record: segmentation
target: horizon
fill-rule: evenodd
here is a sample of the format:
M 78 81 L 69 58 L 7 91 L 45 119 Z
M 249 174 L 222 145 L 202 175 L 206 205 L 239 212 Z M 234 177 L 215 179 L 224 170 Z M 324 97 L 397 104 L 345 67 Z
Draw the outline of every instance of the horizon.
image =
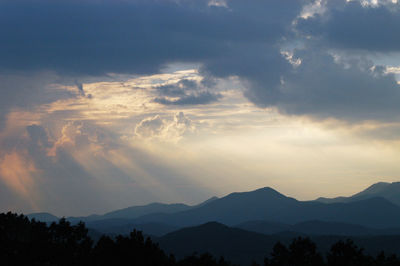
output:
M 285 195 L 304 201 L 324 197 L 350 196 L 378 182 L 394 182 L 400 180 L 400 55 L 398 32 L 400 28 L 400 3 L 396 0 L 279 0 L 257 1 L 229 0 L 83 0 L 79 1 L 61 0 L 1 0 L 0 5 L 0 143 L 0 212 L 11 211 L 21 213 L 47 212 L 64 216 L 81 216 L 156 202 L 197 204 L 214 196 L 220 197 L 236 191 L 250 191 L 263 187 L 270 187 Z
M 213 196 L 199 202 L 190 204 L 183 202 L 164 202 L 160 201 L 156 202 L 150 202 L 138 205 L 131 205 L 110 210 L 106 211 L 102 213 L 88 213 L 80 215 L 60 215 L 53 213 L 45 211 L 36 212 L 30 213 L 25 213 L 25 215 L 40 214 L 49 214 L 57 216 L 58 218 L 63 217 L 69 218 L 70 217 L 87 217 L 93 215 L 104 215 L 108 213 L 121 210 L 128 209 L 132 207 L 141 207 L 148 206 L 154 204 L 167 204 L 165 205 L 183 204 L 192 207 L 199 205 L 213 199 L 220 199 L 235 193 L 249 193 L 265 189 L 271 189 L 276 192 L 286 197 L 295 199 L 295 200 L 303 202 L 311 201 L 315 201 L 321 198 L 335 199 L 336 197 L 325 197 L 321 196 L 316 198 L 310 199 L 299 199 L 290 195 L 284 193 L 272 187 L 267 186 L 252 190 L 240 191 L 233 191 L 223 195 L 219 196 Z M 384 183 L 385 184 L 395 184 L 400 183 L 400 181 L 388 182 L 380 181 L 353 193 L 349 195 L 342 195 L 336 196 L 339 197 L 350 197 L 371 187 L 375 185 Z

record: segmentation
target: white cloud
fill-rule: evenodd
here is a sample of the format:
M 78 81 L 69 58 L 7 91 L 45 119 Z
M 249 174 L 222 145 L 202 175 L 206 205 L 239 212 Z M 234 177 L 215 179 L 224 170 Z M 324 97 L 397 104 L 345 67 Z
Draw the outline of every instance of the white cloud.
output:
M 185 116 L 183 112 L 178 112 L 173 117 L 165 115 L 163 119 L 159 114 L 153 117 L 149 117 L 144 119 L 137 124 L 135 128 L 135 133 L 138 137 L 151 140 L 155 139 L 168 142 L 176 142 L 180 140 L 186 132 L 192 132 L 195 130 L 195 126 L 191 120 Z

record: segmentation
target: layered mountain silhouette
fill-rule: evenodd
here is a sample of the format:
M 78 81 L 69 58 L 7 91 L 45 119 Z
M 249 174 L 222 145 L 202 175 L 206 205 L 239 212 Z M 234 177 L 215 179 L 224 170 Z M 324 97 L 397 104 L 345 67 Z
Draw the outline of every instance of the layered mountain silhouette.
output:
M 165 251 L 171 252 L 179 258 L 192 255 L 195 251 L 199 253 L 208 252 L 216 256 L 223 256 L 233 262 L 243 265 L 250 265 L 252 260 L 262 263 L 263 259 L 266 255 L 270 254 L 274 245 L 278 241 L 286 245 L 291 242 L 293 238 L 299 236 L 299 234 L 291 233 L 287 233 L 268 235 L 252 232 L 237 228 L 232 228 L 216 222 L 211 222 L 198 226 L 186 228 L 170 233 L 160 238 L 155 239 Z M 367 254 L 376 255 L 382 250 L 390 254 L 400 254 L 400 235 L 392 236 L 365 236 L 351 237 L 358 246 L 363 248 Z M 346 240 L 348 236 L 334 236 L 311 236 L 311 240 L 316 243 L 320 251 L 325 254 L 333 244 L 340 240 Z
M 72 217 L 66 218 L 72 222 L 84 221 L 88 227 L 100 232 L 110 234 L 120 234 L 127 233 L 133 229 L 143 230 L 145 234 L 159 236 L 183 227 L 194 226 L 212 221 L 253 231 L 270 234 L 280 232 L 296 232 L 319 235 L 323 234 L 330 235 L 336 234 L 341 235 L 367 235 L 391 233 L 397 233 L 397 229 L 389 228 L 400 228 L 400 206 L 395 204 L 396 192 L 400 195 L 400 183 L 378 183 L 351 197 L 340 200 L 333 200 L 300 201 L 284 195 L 273 189 L 268 187 L 248 192 L 233 193 L 221 198 L 212 198 L 200 204 L 193 206 L 182 204 L 169 204 L 155 203 L 143 206 L 135 206 L 107 213 L 103 215 L 93 215 L 85 217 Z M 58 218 L 49 214 L 32 214 L 28 217 L 48 222 Z
M 313 201 L 302 202 L 285 196 L 270 188 L 263 188 L 252 192 L 234 193 L 197 208 L 172 214 L 150 214 L 136 219 L 136 223 L 161 222 L 181 227 L 201 224 L 210 221 L 215 221 L 232 226 L 248 221 L 257 220 L 261 220 L 272 221 L 282 223 L 293 224 L 312 220 L 316 220 L 357 224 L 369 227 L 380 228 L 396 227 L 400 226 L 400 207 L 383 198 L 374 198 L 346 203 L 333 203 L 329 204 Z
M 265 256 L 272 248 L 277 241 L 282 241 L 281 236 L 268 236 L 235 228 L 231 228 L 225 225 L 215 222 L 210 222 L 199 226 L 182 229 L 168 234 L 160 238 L 155 239 L 167 253 L 173 253 L 178 258 L 182 258 L 189 255 L 192 255 L 195 250 L 199 254 L 207 252 L 212 254 L 217 257 L 222 256 L 236 263 L 243 265 L 250 265 L 251 259 L 261 262 Z M 288 243 L 292 238 L 285 237 L 282 242 Z
M 381 182 L 374 184 L 364 190 L 349 197 L 343 197 L 329 198 L 319 197 L 316 201 L 324 203 L 329 203 L 348 202 L 357 201 L 377 197 L 381 197 L 386 199 L 391 202 L 400 206 L 400 182 L 386 183 L 388 182 Z
M 273 234 L 292 233 L 297 233 L 310 236 L 317 235 L 335 235 L 342 236 L 385 235 L 400 235 L 400 228 L 376 229 L 354 224 L 350 224 L 337 222 L 327 222 L 315 220 L 313 221 L 308 221 L 299 223 L 292 225 L 280 223 L 264 221 L 250 221 L 234 226 L 237 228 L 269 235 Z

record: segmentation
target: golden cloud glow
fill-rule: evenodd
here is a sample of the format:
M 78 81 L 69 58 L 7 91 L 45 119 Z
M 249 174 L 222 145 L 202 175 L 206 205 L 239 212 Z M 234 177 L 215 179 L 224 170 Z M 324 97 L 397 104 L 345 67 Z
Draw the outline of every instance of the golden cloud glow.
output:
M 92 189 L 94 195 L 107 194 L 110 202 L 103 203 L 109 210 L 152 201 L 197 203 L 211 196 L 267 186 L 272 186 L 289 195 L 303 199 L 311 199 L 318 196 L 334 196 L 356 192 L 376 181 L 396 181 L 400 170 L 399 137 L 400 125 L 371 122 L 350 125 L 336 120 L 314 121 L 304 117 L 287 117 L 270 108 L 260 109 L 249 102 L 242 94 L 244 86 L 236 77 L 217 80 L 213 89 L 222 96 L 218 101 L 202 105 L 162 105 L 153 100 L 160 94 L 158 87 L 176 84 L 183 79 L 201 82 L 202 78 L 196 70 L 190 69 L 170 73 L 104 82 L 86 82 L 82 86 L 84 92 L 73 97 L 38 106 L 32 111 L 15 110 L 8 115 L 10 121 L 0 133 L 0 142 L 4 148 L 7 143 L 13 143 L 20 148 L 11 147 L 0 152 L 0 177 L 5 184 L 35 207 L 41 209 L 38 192 L 50 182 L 53 190 L 50 194 L 57 200 L 58 193 L 65 193 L 67 184 L 73 183 L 72 190 L 83 187 Z M 36 147 L 25 128 L 33 124 L 42 127 L 49 146 Z M 53 85 L 60 90 L 77 91 L 75 86 Z M 28 153 L 29 144 L 39 149 L 38 154 Z M 40 174 L 46 177 L 42 183 L 36 178 Z M 53 179 L 59 172 L 61 177 Z

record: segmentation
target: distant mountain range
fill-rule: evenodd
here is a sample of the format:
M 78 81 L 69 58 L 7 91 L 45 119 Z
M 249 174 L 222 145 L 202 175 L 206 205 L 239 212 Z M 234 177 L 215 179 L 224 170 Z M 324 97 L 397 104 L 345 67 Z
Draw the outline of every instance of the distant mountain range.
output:
M 221 198 L 214 197 L 198 205 L 152 203 L 148 205 L 131 207 L 110 212 L 103 215 L 92 215 L 84 217 L 70 217 L 66 219 L 73 223 L 84 221 L 89 229 L 89 234 L 96 240 L 103 234 L 114 236 L 120 234 L 127 234 L 134 229 L 143 231 L 145 235 L 151 236 L 165 251 L 174 253 L 178 258 L 197 253 L 208 252 L 214 255 L 224 257 L 236 263 L 249 266 L 251 258 L 261 263 L 264 257 L 271 252 L 273 245 L 278 241 L 288 245 L 295 236 L 310 236 L 324 254 L 334 242 L 351 237 L 357 245 L 364 248 L 367 253 L 376 254 L 383 249 L 387 253 L 400 253 L 400 182 L 395 183 L 377 183 L 361 192 L 349 197 L 340 197 L 332 199 L 322 198 L 312 201 L 300 201 L 284 195 L 273 189 L 268 187 L 249 192 L 233 193 Z M 27 217 L 46 222 L 57 221 L 59 218 L 49 213 L 33 213 Z
M 269 235 L 285 233 L 297 233 L 310 236 L 326 235 L 347 236 L 363 236 L 370 235 L 368 236 L 379 235 L 379 236 L 386 235 L 400 235 L 400 228 L 374 229 L 359 225 L 336 222 L 327 222 L 315 220 L 313 221 L 308 221 L 299 223 L 292 225 L 280 223 L 264 221 L 250 221 L 234 226 L 237 228 Z
M 400 182 L 386 183 L 388 182 L 380 182 L 375 184 L 374 184 L 366 189 L 349 197 L 343 197 L 329 198 L 319 197 L 316 201 L 324 203 L 328 203 L 349 202 L 363 200 L 372 198 L 376 197 L 380 197 L 384 198 L 389 201 L 400 206 Z
M 290 243 L 294 237 L 299 236 L 299 234 L 285 232 L 280 234 L 266 235 L 236 228 L 232 228 L 216 222 L 211 222 L 198 226 L 186 228 L 170 233 L 162 237 L 155 239 L 164 251 L 171 252 L 180 258 L 190 255 L 195 251 L 199 253 L 209 252 L 215 256 L 222 256 L 235 263 L 242 265 L 249 265 L 253 259 L 259 263 L 263 263 L 263 258 L 271 253 L 273 247 L 278 241 L 286 245 Z M 375 255 L 384 250 L 386 254 L 395 254 L 400 255 L 400 235 L 395 235 L 391 236 L 365 236 L 351 237 L 357 246 L 364 248 L 367 254 Z M 343 236 L 311 236 L 311 240 L 317 244 L 319 251 L 325 254 L 333 244 L 340 240 L 345 240 L 349 237 Z
M 266 234 L 271 234 L 288 231 L 319 235 L 366 235 L 389 234 L 397 233 L 400 226 L 400 205 L 395 204 L 400 201 L 400 182 L 394 183 L 378 183 L 373 185 L 365 190 L 350 197 L 343 197 L 332 199 L 320 198 L 314 201 L 300 201 L 286 196 L 273 189 L 268 187 L 249 192 L 233 193 L 221 198 L 212 198 L 198 205 L 192 206 L 181 204 L 170 204 L 154 203 L 143 206 L 136 206 L 110 212 L 103 215 L 92 215 L 85 217 L 72 217 L 66 218 L 72 222 L 84 221 L 88 227 L 102 233 L 113 234 L 125 234 L 135 228 L 149 235 L 160 236 L 184 227 L 198 225 L 213 221 L 232 226 Z M 47 222 L 58 220 L 58 218 L 48 213 L 29 214 L 28 217 Z

